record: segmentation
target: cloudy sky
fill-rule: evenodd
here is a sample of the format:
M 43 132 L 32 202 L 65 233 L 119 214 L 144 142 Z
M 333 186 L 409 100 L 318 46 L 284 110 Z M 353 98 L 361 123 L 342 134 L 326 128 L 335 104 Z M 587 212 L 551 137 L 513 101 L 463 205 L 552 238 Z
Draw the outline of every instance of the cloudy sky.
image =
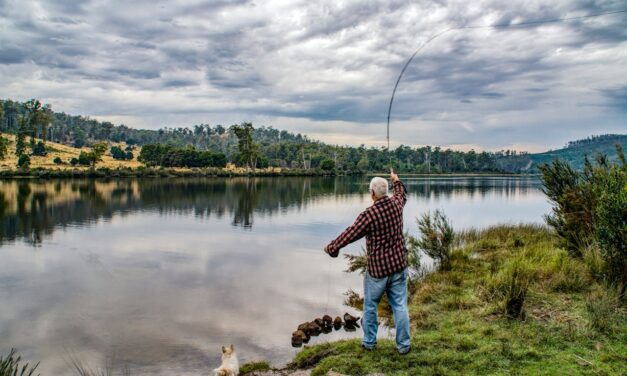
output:
M 461 0 L 393 1 L 234 0 L 198 1 L 188 0 L 154 1 L 0 0 L 0 97 L 21 100 L 38 97 L 58 111 L 89 116 L 140 128 L 178 127 L 202 123 L 228 125 L 244 121 L 302 133 L 331 143 L 376 146 L 384 145 L 388 102 L 397 77 L 407 58 L 431 36 L 449 28 L 470 25 L 507 24 L 605 13 L 627 8 L 624 0 L 541 1 Z M 469 29 L 449 31 L 431 42 L 416 56 L 399 85 L 392 113 L 391 145 L 439 145 L 457 148 L 541 150 L 563 146 L 565 142 L 592 134 L 625 132 L 627 128 L 627 12 L 526 27 Z

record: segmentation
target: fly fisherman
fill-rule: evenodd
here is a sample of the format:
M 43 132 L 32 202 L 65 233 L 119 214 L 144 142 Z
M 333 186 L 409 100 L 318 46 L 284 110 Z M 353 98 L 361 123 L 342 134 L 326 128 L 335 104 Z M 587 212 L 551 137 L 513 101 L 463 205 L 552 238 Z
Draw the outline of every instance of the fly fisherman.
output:
M 360 214 L 352 225 L 347 228 L 343 233 L 325 247 L 325 252 L 332 257 L 337 257 L 341 248 L 366 236 L 367 268 L 364 279 L 363 327 L 364 335 L 362 342 L 362 347 L 367 350 L 374 350 L 376 346 L 378 323 L 377 315 L 378 305 L 384 293 L 386 293 L 393 312 L 396 329 L 396 345 L 400 354 L 407 354 L 410 350 L 410 342 L 409 319 L 407 307 L 407 268 L 406 251 L 403 230 L 403 209 L 406 202 L 406 188 L 392 169 L 390 175 L 394 192 L 392 197 L 388 197 L 388 183 L 386 179 L 379 177 L 375 177 L 370 181 L 369 189 L 373 204 Z

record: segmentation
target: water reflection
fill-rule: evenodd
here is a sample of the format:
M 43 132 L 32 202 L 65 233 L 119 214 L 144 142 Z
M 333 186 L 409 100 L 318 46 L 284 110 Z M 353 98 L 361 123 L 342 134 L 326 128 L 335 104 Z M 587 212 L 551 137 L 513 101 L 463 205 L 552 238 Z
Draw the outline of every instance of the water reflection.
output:
M 367 178 L 289 178 L 285 179 L 253 178 L 216 179 L 161 179 L 58 181 L 0 181 L 0 244 L 18 239 L 22 239 L 33 244 L 41 243 L 43 237 L 51 236 L 56 227 L 64 228 L 70 225 L 83 225 L 109 219 L 116 213 L 126 214 L 138 211 L 156 211 L 162 215 L 177 214 L 220 219 L 227 214 L 233 226 L 251 228 L 255 222 L 255 216 L 262 215 L 271 216 L 292 209 L 305 210 L 310 203 L 322 197 L 331 196 L 337 198 L 364 193 L 367 185 Z M 532 178 L 477 177 L 473 178 L 436 178 L 406 179 L 410 195 L 420 200 L 449 199 L 469 201 L 495 194 L 508 199 L 539 192 L 539 180 Z
M 41 360 L 41 374 L 68 374 L 67 350 L 96 367 L 108 361 L 130 369 L 132 374 L 203 374 L 219 363 L 220 345 L 235 343 L 242 361 L 268 359 L 278 364 L 288 362 L 297 350 L 291 348 L 290 334 L 299 323 L 327 313 L 334 317 L 347 311 L 358 314 L 343 305 L 347 288 L 361 293 L 361 276 L 343 273 L 347 266 L 344 258 L 332 259 L 324 255 L 321 249 L 368 205 L 367 178 L 347 179 L 320 178 L 156 179 L 122 180 L 0 181 L 0 354 L 16 346 L 26 359 Z M 480 226 L 506 221 L 540 221 L 549 208 L 534 178 L 406 179 L 410 196 L 405 212 L 405 227 L 415 233 L 414 217 L 428 209 L 443 208 L 457 228 Z M 312 343 L 362 335 L 360 329 L 353 333 L 338 331 L 313 339 Z M 358 253 L 364 241 L 348 246 L 345 252 Z

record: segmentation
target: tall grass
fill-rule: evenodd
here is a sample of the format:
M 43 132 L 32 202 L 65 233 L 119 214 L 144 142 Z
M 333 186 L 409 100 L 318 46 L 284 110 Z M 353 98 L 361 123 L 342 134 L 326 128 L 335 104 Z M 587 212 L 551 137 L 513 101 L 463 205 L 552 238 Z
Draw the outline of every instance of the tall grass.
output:
M 613 332 L 618 325 L 627 324 L 624 319 L 625 313 L 621 306 L 621 298 L 620 289 L 612 287 L 607 288 L 603 288 L 599 286 L 586 296 L 585 305 L 590 327 L 599 332 L 608 334 Z
M 534 277 L 534 264 L 529 259 L 519 256 L 507 261 L 497 273 L 489 277 L 486 282 L 486 288 L 488 299 L 497 301 L 504 312 L 508 317 L 515 318 L 524 318 L 524 305 L 528 290 Z
M 17 355 L 15 350 L 11 349 L 7 357 L 0 356 L 0 376 L 33 376 L 39 363 L 35 364 L 34 366 L 30 366 L 29 363 L 25 363 L 21 364 L 21 356 Z

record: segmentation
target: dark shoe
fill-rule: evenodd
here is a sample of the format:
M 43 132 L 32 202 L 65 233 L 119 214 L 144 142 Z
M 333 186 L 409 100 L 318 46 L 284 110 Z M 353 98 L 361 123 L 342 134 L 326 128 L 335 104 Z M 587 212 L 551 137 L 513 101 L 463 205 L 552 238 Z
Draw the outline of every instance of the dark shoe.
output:
M 372 351 L 376 350 L 376 345 L 373 347 L 367 347 L 363 344 L 360 346 L 366 351 Z
M 407 349 L 403 351 L 399 350 L 398 351 L 399 354 L 402 355 L 406 355 L 411 351 L 411 347 L 408 347 Z

